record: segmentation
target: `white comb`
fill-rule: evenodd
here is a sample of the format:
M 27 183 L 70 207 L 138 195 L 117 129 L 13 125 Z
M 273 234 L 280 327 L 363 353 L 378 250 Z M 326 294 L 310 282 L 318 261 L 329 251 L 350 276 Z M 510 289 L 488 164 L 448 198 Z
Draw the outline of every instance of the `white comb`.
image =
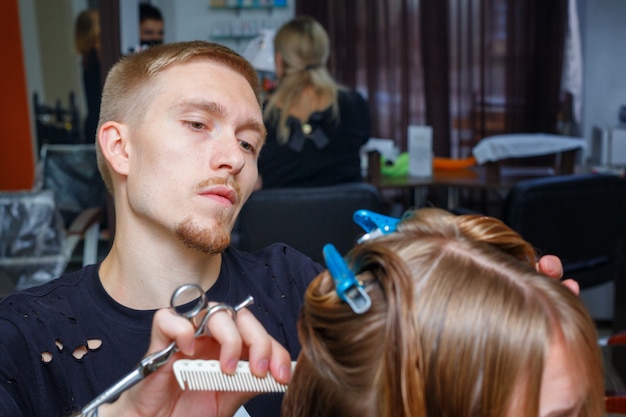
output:
M 225 374 L 221 371 L 219 361 L 215 360 L 200 360 L 180 359 L 173 362 L 173 370 L 177 380 L 182 390 L 207 391 L 264 392 L 285 392 L 287 388 L 287 384 L 281 384 L 274 379 L 269 372 L 264 378 L 260 378 L 253 375 L 250 370 L 248 361 L 239 361 L 235 372 L 233 375 Z M 295 367 L 296 362 L 292 362 L 292 368 Z

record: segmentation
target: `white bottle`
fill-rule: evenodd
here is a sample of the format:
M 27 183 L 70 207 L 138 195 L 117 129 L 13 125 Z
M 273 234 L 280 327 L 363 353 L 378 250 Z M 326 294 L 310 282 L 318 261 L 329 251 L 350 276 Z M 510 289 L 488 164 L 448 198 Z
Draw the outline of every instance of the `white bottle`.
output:
M 408 125 L 408 142 L 409 164 L 408 175 L 414 177 L 431 177 L 433 169 L 432 131 L 432 127 L 428 126 L 424 126 Z

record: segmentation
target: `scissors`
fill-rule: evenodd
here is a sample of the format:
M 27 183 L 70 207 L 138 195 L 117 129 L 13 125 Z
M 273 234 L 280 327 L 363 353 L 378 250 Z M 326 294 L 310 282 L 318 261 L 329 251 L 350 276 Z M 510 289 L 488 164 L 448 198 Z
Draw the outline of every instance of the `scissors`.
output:
M 170 301 L 170 306 L 176 313 L 190 320 L 195 327 L 195 336 L 197 337 L 203 334 L 211 316 L 220 311 L 229 312 L 234 320 L 238 311 L 243 308 L 252 304 L 254 300 L 252 296 L 248 296 L 245 300 L 233 307 L 224 303 L 219 303 L 209 308 L 206 295 L 200 286 L 195 284 L 184 284 L 175 290 Z M 174 341 L 168 346 L 160 351 L 155 352 L 144 357 L 136 368 L 110 387 L 88 404 L 81 411 L 81 416 L 86 417 L 93 415 L 99 406 L 115 401 L 123 392 L 129 389 L 164 365 L 174 353 L 179 350 Z

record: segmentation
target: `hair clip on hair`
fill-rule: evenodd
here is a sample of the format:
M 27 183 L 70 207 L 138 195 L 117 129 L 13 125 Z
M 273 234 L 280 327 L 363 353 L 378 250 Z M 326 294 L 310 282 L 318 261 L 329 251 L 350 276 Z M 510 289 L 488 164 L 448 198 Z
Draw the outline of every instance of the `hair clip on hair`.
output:
M 332 244 L 326 244 L 323 249 L 324 258 L 329 271 L 334 280 L 338 296 L 350 306 L 355 313 L 361 314 L 367 311 L 371 305 L 371 300 L 364 288 L 361 282 L 357 280 L 353 272 L 351 271 L 343 258 Z
M 367 210 L 360 209 L 353 214 L 353 219 L 356 224 L 363 228 L 366 233 L 358 239 L 357 243 L 362 243 L 368 240 L 384 235 L 389 234 L 396 231 L 397 225 L 400 219 L 383 215 Z

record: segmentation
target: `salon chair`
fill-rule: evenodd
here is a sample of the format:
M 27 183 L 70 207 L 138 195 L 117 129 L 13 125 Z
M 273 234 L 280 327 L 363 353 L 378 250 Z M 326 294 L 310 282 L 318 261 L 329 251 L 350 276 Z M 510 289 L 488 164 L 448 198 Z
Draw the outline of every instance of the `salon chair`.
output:
M 35 183 L 31 189 L 17 192 L 0 192 L 0 297 L 15 288 L 21 289 L 47 282 L 65 272 L 95 263 L 102 259 L 110 244 L 105 223 L 105 186 L 98 170 L 94 144 L 56 144 L 44 143 L 41 148 L 35 174 Z
M 81 264 L 96 263 L 99 224 L 102 220 L 102 211 L 98 208 L 86 209 L 73 219 L 72 223 L 66 229 L 52 190 L 0 191 L 0 298 L 17 289 L 23 289 L 50 281 L 63 273 L 75 254 L 80 258 Z M 84 243 L 79 251 L 80 243 Z
M 601 321 L 611 321 L 618 315 L 617 308 L 613 311 L 613 285 L 616 291 L 625 281 L 626 238 L 626 180 L 613 175 L 591 174 L 576 174 L 532 179 L 519 182 L 507 194 L 503 210 L 503 220 L 536 248 L 540 255 L 551 254 L 558 256 L 563 263 L 565 277 L 576 279 L 581 288 L 581 296 L 588 306 L 594 319 Z
M 344 254 L 352 248 L 358 237 L 363 234 L 363 230 L 352 221 L 353 212 L 359 209 L 366 209 L 378 212 L 383 211 L 383 201 L 377 189 L 369 183 L 348 183 L 334 186 L 302 188 L 284 188 L 261 190 L 254 192 L 244 206 L 239 216 L 235 231 L 236 240 L 233 245 L 244 251 L 253 252 L 276 242 L 286 243 L 320 263 L 323 263 L 322 247 L 327 243 L 333 243 L 340 253 Z

